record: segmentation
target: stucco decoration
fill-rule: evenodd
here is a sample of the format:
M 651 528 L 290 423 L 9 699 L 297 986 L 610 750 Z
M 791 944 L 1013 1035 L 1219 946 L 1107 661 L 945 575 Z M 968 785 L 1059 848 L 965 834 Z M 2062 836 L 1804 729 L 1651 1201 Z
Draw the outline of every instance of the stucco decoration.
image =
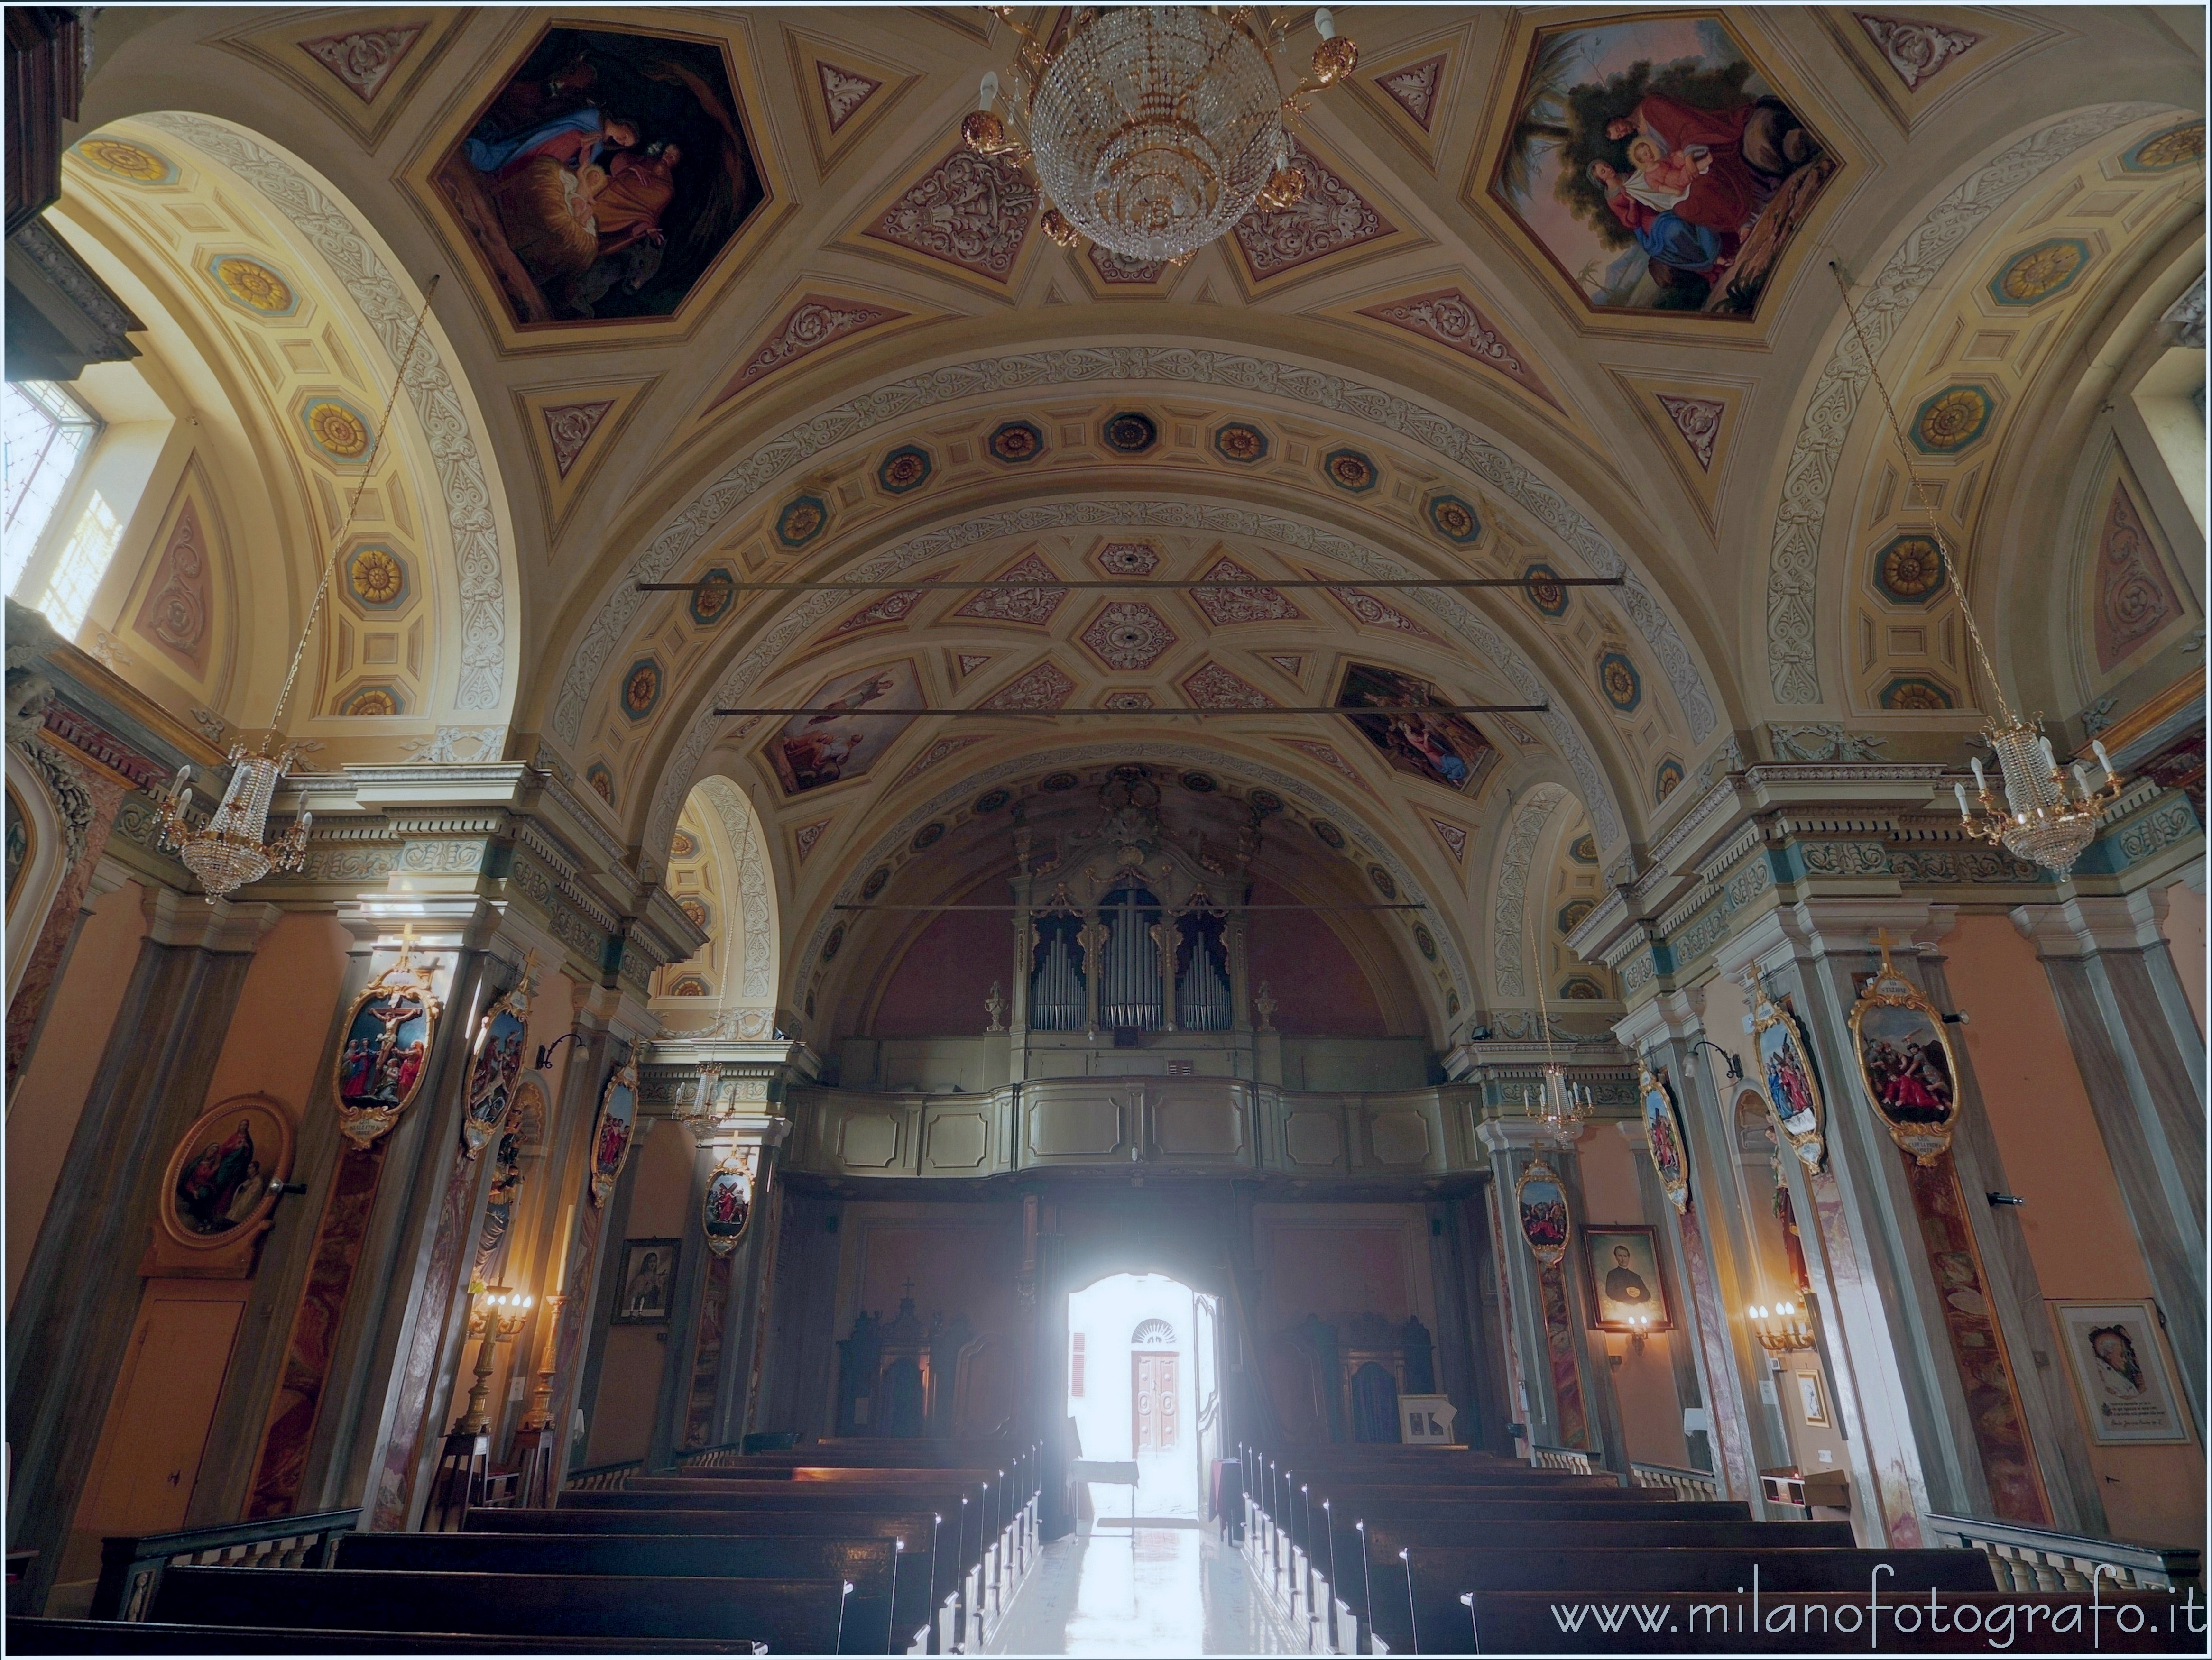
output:
M 1133 760 L 1172 774 L 1189 771 L 1233 774 L 1241 780 L 1262 786 L 1306 812 L 1339 824 L 1362 862 L 1379 863 L 1391 874 L 1404 901 L 1419 904 L 1443 916 L 1453 914 L 1425 889 L 1417 873 L 1392 851 L 1350 797 L 1327 795 L 1305 779 L 1242 757 L 1229 761 L 1220 750 L 1182 742 L 1108 740 L 1014 756 L 963 776 L 937 796 L 914 807 L 848 865 L 851 874 L 834 899 L 847 903 L 860 902 L 863 873 L 872 871 L 906 847 L 920 825 L 966 807 L 979 790 L 1017 779 Z M 1469 970 L 1451 929 L 1434 936 L 1462 1010 L 1474 1007 Z M 803 967 L 813 964 L 839 914 L 826 908 L 793 960 Z
M 1801 705 L 1822 701 L 1816 634 L 1820 549 L 1838 462 L 1867 385 L 1869 367 L 1857 330 L 1839 317 L 1832 353 L 1814 386 L 1784 472 L 1783 491 L 1770 543 L 1766 600 L 1768 665 L 1772 697 L 1781 704 Z M 2040 173 L 2089 144 L 2168 107 L 2144 101 L 2091 106 L 2074 112 L 2019 140 L 1960 181 L 1906 234 L 1882 268 L 1853 298 L 1868 344 L 1878 353 L 1951 258 L 1996 209 Z
M 463 711 L 497 710 L 508 696 L 504 676 L 507 625 L 505 563 L 485 462 L 490 443 L 476 433 L 438 344 L 437 331 L 427 328 L 407 362 L 406 389 L 437 473 L 453 549 L 460 616 L 459 665 L 453 706 Z M 285 159 L 228 124 L 180 112 L 157 112 L 132 118 L 191 144 L 255 188 L 323 257 L 397 367 L 412 334 L 421 300 L 405 294 L 344 209 Z
M 769 1002 L 774 997 L 775 955 L 769 885 L 753 811 L 735 783 L 717 774 L 701 780 L 696 793 L 716 812 L 735 857 L 743 955 L 741 996 L 748 1002 Z
M 1524 942 L 1527 881 L 1534 847 L 1552 815 L 1567 795 L 1559 785 L 1541 782 L 1529 789 L 1516 805 L 1504 842 L 1492 911 L 1493 977 L 1498 997 L 1528 996 Z
M 1183 529 L 1263 540 L 1336 561 L 1380 579 L 1423 573 L 1327 530 L 1276 515 L 1185 502 L 1111 500 L 1035 504 L 945 526 L 908 539 L 850 568 L 850 581 L 880 581 L 961 548 L 1075 526 Z M 1412 600 L 1469 644 L 1474 659 L 1483 663 L 1516 694 L 1510 700 L 1547 704 L 1547 712 L 1533 718 L 1573 772 L 1601 845 L 1618 844 L 1625 832 L 1613 791 L 1594 754 L 1541 672 L 1517 646 L 1478 611 L 1449 591 L 1425 590 Z M 805 595 L 784 612 L 722 676 L 709 695 L 714 705 L 733 705 L 782 660 L 793 645 L 842 601 L 836 592 Z M 700 760 L 714 734 L 710 722 L 693 722 L 668 760 L 648 825 L 647 840 L 658 845 L 672 838 L 676 819 Z
M 1682 711 L 1692 743 L 1703 743 L 1717 724 L 1715 701 L 1670 616 L 1621 554 L 1549 481 L 1504 450 L 1444 415 L 1379 387 L 1311 368 L 1229 353 L 1173 347 L 1125 347 L 1040 351 L 939 367 L 881 385 L 778 434 L 724 471 L 623 567 L 571 653 L 553 712 L 553 730 L 565 744 L 576 742 L 599 671 L 626 634 L 642 602 L 635 584 L 664 579 L 755 494 L 826 450 L 851 444 L 872 427 L 966 399 L 1012 392 L 1031 398 L 1052 387 L 1146 381 L 1216 387 L 1248 404 L 1255 395 L 1273 397 L 1380 427 L 1478 477 L 1572 549 L 1595 575 L 1626 579 L 1613 597 L 1653 652 Z

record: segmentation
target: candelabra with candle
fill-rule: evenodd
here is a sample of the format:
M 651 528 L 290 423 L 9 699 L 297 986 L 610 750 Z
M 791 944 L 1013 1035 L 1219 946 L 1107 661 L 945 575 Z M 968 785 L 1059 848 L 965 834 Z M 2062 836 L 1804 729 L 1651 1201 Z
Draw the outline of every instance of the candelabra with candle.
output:
M 1762 1347 L 1773 1355 L 1810 1349 L 1814 1346 L 1814 1336 L 1805 1318 L 1807 1310 L 1792 1301 L 1782 1300 L 1770 1306 L 1753 1305 L 1747 1311 L 1754 1335 Z
M 1553 1055 L 1547 1001 L 1540 979 L 1538 984 L 1540 1016 L 1547 1057 L 1537 1088 L 1523 1086 L 1523 1113 L 1541 1126 L 1563 1144 L 1577 1140 L 1595 1108 L 1594 1097 L 1588 1086 L 1573 1082 Z
M 493 1372 L 493 1345 L 512 1342 L 520 1329 L 536 1300 L 502 1286 L 484 1288 L 470 1320 L 470 1336 L 482 1336 L 465 1413 L 455 1427 L 455 1433 L 481 1435 L 487 1427 L 489 1380 Z

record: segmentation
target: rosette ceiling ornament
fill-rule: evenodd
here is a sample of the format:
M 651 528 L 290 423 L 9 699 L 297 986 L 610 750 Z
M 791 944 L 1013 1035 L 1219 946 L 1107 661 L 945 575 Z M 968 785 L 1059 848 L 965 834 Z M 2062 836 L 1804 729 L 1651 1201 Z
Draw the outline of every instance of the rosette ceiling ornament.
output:
M 1264 7 L 1159 6 L 1076 9 L 1064 39 L 1041 40 L 1005 6 L 988 8 L 1016 32 L 1021 44 L 1011 71 L 1017 91 L 1006 95 L 995 72 L 983 76 L 979 106 L 963 120 L 963 140 L 976 153 L 1028 163 L 1051 205 L 1042 220 L 1045 235 L 1065 248 L 1085 237 L 1113 253 L 1143 262 L 1180 262 L 1223 234 L 1255 207 L 1287 208 L 1302 197 L 1306 178 L 1292 162 L 1290 130 L 1313 95 L 1346 76 L 1358 62 L 1356 45 L 1337 33 L 1328 9 L 1312 14 L 1320 37 L 1309 74 L 1285 94 L 1274 56 L 1291 27 Z
M 423 300 L 394 377 L 392 391 L 368 445 L 343 522 L 337 527 L 332 556 L 325 565 L 266 732 L 255 752 L 239 743 L 228 758 L 233 771 L 222 797 L 203 826 L 191 823 L 191 765 L 186 762 L 157 808 L 161 839 L 200 881 L 210 903 L 277 869 L 297 870 L 302 866 L 313 815 L 303 811 L 280 839 L 265 841 L 267 815 L 279 784 L 300 754 L 300 746 L 284 742 L 280 735 L 284 712 L 369 478 L 381 439 L 388 428 L 438 282 L 434 275 L 425 289 Z
M 2094 783 L 2080 759 L 2062 768 L 2051 740 L 2042 733 L 2040 716 L 2018 714 L 2008 700 L 1972 613 L 1963 573 L 1939 522 L 1929 525 L 1945 570 L 1954 585 L 1972 652 L 1993 694 L 1997 712 L 1984 727 L 1984 739 L 1992 749 L 2000 772 L 1997 789 L 1992 791 L 1979 756 L 1969 760 L 1975 786 L 1972 801 L 1964 782 L 1954 783 L 1954 794 L 1965 833 L 2002 847 L 2008 853 L 2064 875 L 2095 838 L 2102 815 L 2125 789 L 2100 741 L 2090 744 L 2103 776 Z M 1904 465 L 1911 502 L 1923 506 L 1938 499 L 1916 470 L 1904 428 L 1850 295 L 1840 265 L 1830 265 Z

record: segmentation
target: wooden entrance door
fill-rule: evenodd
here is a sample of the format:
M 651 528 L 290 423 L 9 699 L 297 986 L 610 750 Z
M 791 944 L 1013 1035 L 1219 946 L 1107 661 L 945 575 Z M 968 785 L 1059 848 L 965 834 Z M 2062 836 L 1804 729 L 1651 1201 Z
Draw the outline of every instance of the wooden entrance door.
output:
M 1139 1455 L 1172 1450 L 1179 1445 L 1179 1356 L 1174 1353 L 1139 1353 L 1133 1356 L 1133 1372 L 1134 1445 Z

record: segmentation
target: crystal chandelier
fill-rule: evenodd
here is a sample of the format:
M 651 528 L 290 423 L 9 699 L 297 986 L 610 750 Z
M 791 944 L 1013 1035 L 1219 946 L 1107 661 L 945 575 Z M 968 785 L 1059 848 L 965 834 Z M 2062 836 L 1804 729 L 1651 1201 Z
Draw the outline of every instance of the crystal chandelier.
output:
M 282 742 L 280 732 L 283 712 L 367 484 L 422 329 L 438 279 L 434 275 L 427 285 L 422 306 L 395 375 L 393 388 L 361 463 L 361 474 L 313 600 L 268 730 L 255 754 L 240 743 L 228 757 L 233 773 L 220 803 L 202 827 L 191 823 L 191 764 L 184 765 L 157 809 L 161 842 L 174 851 L 201 883 L 210 903 L 274 871 L 301 869 L 313 814 L 303 811 L 280 839 L 264 841 L 267 815 L 279 783 L 301 753 L 301 746 Z
M 2049 738 L 2042 735 L 2039 715 L 2016 715 L 2004 693 L 1972 613 L 1958 563 L 1940 524 L 1930 520 L 1930 533 L 1937 546 L 1942 568 L 1954 584 L 1972 653 L 1995 698 L 1997 717 L 1984 725 L 1984 737 L 1996 753 L 2003 803 L 2000 806 L 1978 756 L 1970 760 L 1976 791 L 1971 803 L 1964 783 L 1954 784 L 1955 797 L 1966 833 L 2063 875 L 2096 836 L 2101 815 L 2125 788 L 2100 742 L 2091 742 L 2103 779 L 2094 785 L 2085 766 L 2078 760 L 2062 768 Z M 1925 485 L 1913 470 L 1911 448 L 1838 264 L 1830 262 L 1872 381 L 1882 401 L 1913 497 L 1923 503 L 1929 500 Z
M 1050 205 L 1041 227 L 1048 239 L 1066 248 L 1085 236 L 1113 253 L 1146 262 L 1180 262 L 1226 232 L 1255 206 L 1290 207 L 1304 194 L 1305 175 L 1293 165 L 1285 120 L 1301 114 L 1310 96 L 1343 78 L 1358 64 L 1357 45 L 1338 33 L 1328 9 L 1313 13 L 1320 35 L 1309 76 L 1285 97 L 1273 55 L 1290 28 L 1261 7 L 1159 6 L 1073 9 L 1065 39 L 1042 40 L 1015 18 L 1012 6 L 990 7 L 1021 39 L 1012 72 L 1021 91 L 1001 102 L 998 75 L 985 74 L 978 107 L 963 120 L 963 139 L 974 152 L 1029 161 Z
M 1573 1082 L 1553 1056 L 1552 1033 L 1541 978 L 1538 984 L 1540 1016 L 1547 1056 L 1538 1089 L 1523 1087 L 1523 1112 L 1563 1144 L 1577 1140 L 1595 1109 L 1594 1097 L 1588 1086 Z

